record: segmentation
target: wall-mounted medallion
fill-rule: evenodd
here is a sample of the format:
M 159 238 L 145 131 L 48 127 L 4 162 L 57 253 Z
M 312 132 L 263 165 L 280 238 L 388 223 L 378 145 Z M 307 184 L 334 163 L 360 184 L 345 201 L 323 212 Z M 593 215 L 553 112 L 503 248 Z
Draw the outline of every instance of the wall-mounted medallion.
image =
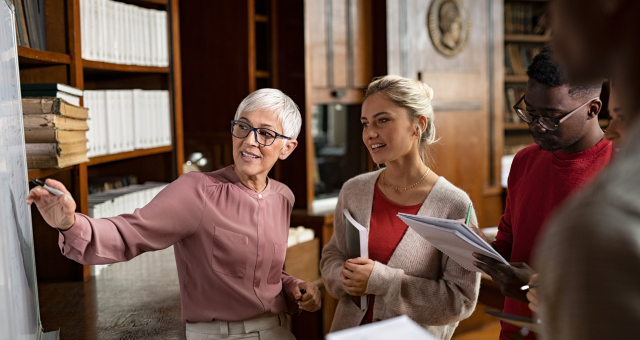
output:
M 430 6 L 427 16 L 427 24 L 430 37 L 435 47 L 438 51 L 446 56 L 452 57 L 460 53 L 465 47 L 470 34 L 471 22 L 468 12 L 464 4 L 463 0 L 433 0 Z

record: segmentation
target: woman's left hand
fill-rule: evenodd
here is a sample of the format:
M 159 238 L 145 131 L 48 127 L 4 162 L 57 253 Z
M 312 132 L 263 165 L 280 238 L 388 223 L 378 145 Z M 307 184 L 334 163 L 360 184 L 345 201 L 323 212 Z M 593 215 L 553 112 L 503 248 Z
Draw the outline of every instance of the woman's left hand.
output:
M 343 265 L 341 273 L 342 283 L 346 288 L 349 294 L 355 296 L 361 296 L 366 295 L 367 284 L 375 263 L 373 260 L 358 257 L 358 258 L 347 260 Z
M 321 308 L 321 294 L 319 288 L 314 284 L 310 282 L 301 282 L 296 285 L 293 289 L 292 294 L 295 301 L 297 301 L 299 308 L 308 312 L 315 312 Z M 301 289 L 305 289 L 305 294 L 301 294 Z

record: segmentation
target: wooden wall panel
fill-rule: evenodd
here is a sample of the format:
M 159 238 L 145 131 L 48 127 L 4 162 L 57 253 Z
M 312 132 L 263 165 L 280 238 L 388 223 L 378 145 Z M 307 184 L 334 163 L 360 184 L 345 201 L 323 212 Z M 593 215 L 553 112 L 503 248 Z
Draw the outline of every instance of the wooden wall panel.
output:
M 371 79 L 372 47 L 372 34 L 371 29 L 372 5 L 369 0 L 305 0 L 305 7 L 306 57 L 309 68 L 307 79 L 311 89 L 313 104 L 324 104 L 333 102 L 350 103 L 353 97 L 338 96 L 329 98 L 329 101 L 318 101 L 326 99 L 324 93 L 316 95 L 315 91 L 332 92 L 338 89 L 352 89 L 360 91 L 367 86 Z
M 311 66 L 310 81 L 313 87 L 327 87 L 327 44 L 325 15 L 326 7 L 325 1 L 311 0 L 305 0 L 305 29 L 307 33 L 307 39 L 308 51 L 306 57 Z
M 331 23 L 332 27 L 333 47 L 333 83 L 328 85 L 338 88 L 343 88 L 348 86 L 348 73 L 347 45 L 348 41 L 347 32 L 348 31 L 347 24 L 348 19 L 347 14 L 347 0 L 332 0 L 332 18 Z
M 47 51 L 62 53 L 67 54 L 68 52 L 68 46 L 66 38 L 65 40 L 66 34 L 67 22 L 65 19 L 65 0 L 47 0 L 45 8 L 45 19 L 46 31 Z
M 353 86 L 359 88 L 366 88 L 372 77 L 371 61 L 372 57 L 371 38 L 372 39 L 371 25 L 372 15 L 371 4 L 369 0 L 352 0 L 352 12 L 353 48 Z
M 249 78 L 247 58 L 248 54 L 248 1 L 180 1 L 180 35 L 184 122 L 185 141 L 190 133 L 227 132 L 236 109 L 241 100 L 249 94 Z M 203 17 L 203 12 L 208 16 L 208 20 Z
M 298 0 L 278 0 L 278 7 L 274 16 L 278 23 L 277 30 L 277 45 L 273 47 L 279 51 L 278 76 L 279 88 L 288 95 L 298 104 L 302 117 L 302 130 L 297 139 L 299 144 L 296 149 L 286 160 L 282 161 L 279 169 L 282 182 L 289 186 L 296 198 L 294 208 L 306 208 L 310 203 L 310 198 L 313 192 L 309 187 L 309 174 L 307 160 L 307 152 L 314 147 L 309 132 L 311 112 L 307 110 L 307 100 L 305 76 L 306 72 L 305 57 L 305 25 L 304 20 L 305 16 L 304 3 Z
M 501 141 L 497 128 L 502 120 L 502 91 L 502 49 L 500 36 L 496 37 L 494 32 L 502 30 L 500 13 L 501 5 L 498 0 L 464 0 L 471 22 L 471 28 L 465 49 L 455 56 L 450 57 L 437 52 L 429 36 L 427 25 L 427 14 L 432 1 L 406 0 L 386 2 L 387 20 L 387 65 L 389 74 L 396 74 L 415 79 L 419 78 L 434 88 L 434 101 L 436 133 L 442 140 L 432 146 L 435 171 L 467 192 L 474 203 L 482 226 L 497 225 L 497 217 L 502 211 L 502 207 L 495 204 L 500 192 L 498 187 L 500 171 Z

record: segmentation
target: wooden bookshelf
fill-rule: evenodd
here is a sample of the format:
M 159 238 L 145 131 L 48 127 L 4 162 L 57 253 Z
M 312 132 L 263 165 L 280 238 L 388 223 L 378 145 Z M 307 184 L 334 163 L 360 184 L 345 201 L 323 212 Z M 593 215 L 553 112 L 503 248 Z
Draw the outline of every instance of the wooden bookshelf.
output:
M 82 63 L 85 69 L 101 70 L 106 71 L 120 72 L 141 73 L 169 73 L 170 71 L 169 67 L 162 67 L 144 66 L 134 65 L 118 64 L 96 61 L 87 60 L 83 60 Z
M 67 64 L 71 64 L 71 57 L 67 54 L 45 51 L 38 50 L 22 46 L 18 46 L 18 50 L 19 62 L 20 66 L 27 65 L 44 65 Z
M 120 153 L 114 154 L 110 154 L 91 158 L 87 165 L 91 166 L 123 160 L 156 154 L 172 152 L 173 148 L 172 146 L 165 146 L 161 147 L 146 149 L 140 149 L 127 152 Z
M 181 174 L 183 159 L 182 102 L 182 77 L 180 61 L 179 12 L 178 0 L 121 0 L 127 3 L 143 7 L 168 10 L 170 67 L 156 67 L 132 65 L 123 65 L 82 59 L 80 12 L 80 0 L 49 1 L 45 7 L 47 39 L 49 52 L 18 46 L 18 52 L 21 83 L 63 83 L 82 89 L 125 89 L 138 88 L 150 90 L 164 89 L 170 91 L 171 105 L 172 135 L 173 145 L 95 157 L 88 162 L 60 169 L 32 169 L 28 171 L 29 178 L 53 178 L 62 182 L 72 194 L 77 204 L 77 212 L 88 214 L 88 184 L 91 177 L 135 175 L 143 181 L 172 181 Z M 82 281 L 90 278 L 90 267 L 81 265 L 62 256 L 57 245 L 58 233 L 46 225 L 35 206 L 32 210 L 37 274 L 39 281 Z M 61 22 L 51 18 L 61 18 Z
M 34 178 L 42 178 L 49 177 L 62 172 L 67 172 L 73 170 L 73 166 L 63 168 L 59 169 L 29 169 L 28 172 L 28 177 L 29 179 Z
M 519 63 L 518 68 L 522 68 L 526 71 L 528 65 L 533 59 L 535 53 L 551 40 L 551 33 L 548 27 L 543 34 L 531 34 L 539 24 L 546 5 L 550 0 L 504 0 L 504 14 L 503 19 L 505 23 L 503 40 L 504 46 L 505 71 L 518 73 L 513 63 Z M 508 120 L 503 122 L 503 151 L 510 153 L 524 145 L 531 144 L 533 140 L 529 132 L 529 125 L 523 121 L 512 122 Z M 509 100 L 518 100 L 529 79 L 527 75 L 521 75 L 505 74 L 503 79 L 505 92 L 505 119 L 512 116 L 510 109 L 514 103 Z M 510 99 L 508 89 L 515 91 L 515 99 Z M 514 52 L 514 45 L 517 47 Z

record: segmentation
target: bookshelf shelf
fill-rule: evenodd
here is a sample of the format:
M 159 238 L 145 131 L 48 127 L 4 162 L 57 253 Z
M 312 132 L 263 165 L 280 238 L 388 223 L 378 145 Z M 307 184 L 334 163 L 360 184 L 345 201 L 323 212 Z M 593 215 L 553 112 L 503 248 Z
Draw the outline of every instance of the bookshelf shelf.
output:
M 52 176 L 59 173 L 69 171 L 74 169 L 74 166 L 70 166 L 65 168 L 57 169 L 29 169 L 28 171 L 28 175 L 29 179 L 34 178 L 43 178 Z
M 504 36 L 504 42 L 527 43 L 545 43 L 550 41 L 550 35 L 520 35 L 508 34 Z
M 43 65 L 66 64 L 71 64 L 71 59 L 70 55 L 66 54 L 39 50 L 26 47 L 22 46 L 18 46 L 18 50 L 19 62 L 20 66 L 29 65 Z
M 167 5 L 167 0 L 138 0 L 141 2 L 146 3 L 144 2 L 148 3 L 164 5 Z
M 112 154 L 91 158 L 87 165 L 90 166 L 113 162 L 123 160 L 145 156 L 171 152 L 173 151 L 173 146 L 164 146 L 162 147 L 153 148 L 147 149 L 141 149 L 122 153 Z
M 169 67 L 162 67 L 144 66 L 134 65 L 116 64 L 96 61 L 86 60 L 83 59 L 82 64 L 85 69 L 89 69 L 112 72 L 143 73 L 157 73 L 162 74 L 169 73 Z
M 527 83 L 528 81 L 528 76 L 524 75 L 523 76 L 517 75 L 505 75 L 504 77 L 504 81 L 507 83 Z

